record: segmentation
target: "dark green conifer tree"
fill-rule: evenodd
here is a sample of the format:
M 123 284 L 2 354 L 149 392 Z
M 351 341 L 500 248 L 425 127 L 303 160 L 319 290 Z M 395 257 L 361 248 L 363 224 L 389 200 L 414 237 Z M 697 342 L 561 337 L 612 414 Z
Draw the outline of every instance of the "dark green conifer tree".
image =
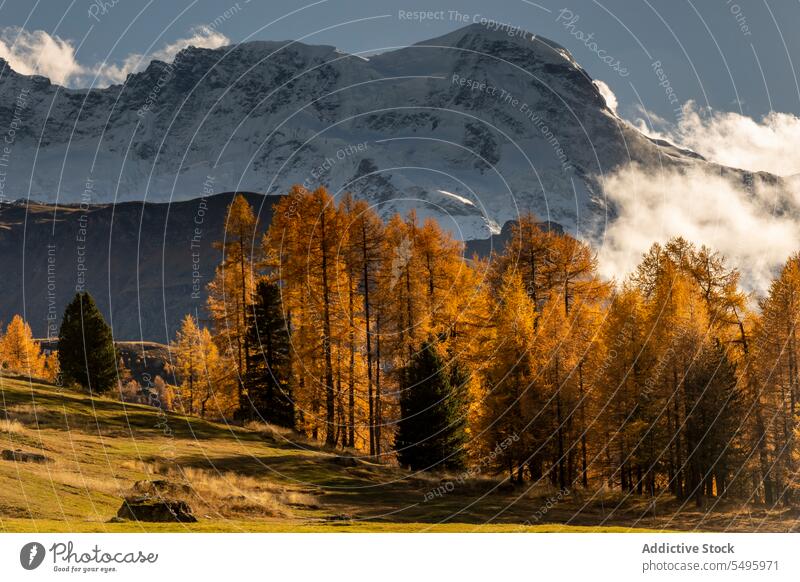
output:
M 65 310 L 59 333 L 58 356 L 61 373 L 65 382 L 78 384 L 91 393 L 100 393 L 110 390 L 115 385 L 117 378 L 117 354 L 113 341 L 112 332 L 89 293 L 77 293 Z
M 395 444 L 401 464 L 415 470 L 437 469 L 462 469 L 465 463 L 467 393 L 468 376 L 456 363 L 446 364 L 439 354 L 434 341 L 427 341 L 413 357 L 404 374 L 407 383 L 400 394 L 400 418 Z
M 687 495 L 692 496 L 698 507 L 703 505 L 704 497 L 714 495 L 721 496 L 725 494 L 733 468 L 743 461 L 737 434 L 741 432 L 742 400 L 737 383 L 735 367 L 720 344 L 715 342 L 711 345 L 703 346 L 697 355 L 685 379 L 685 391 L 687 414 L 684 432 L 688 451 L 687 474 Z
M 248 341 L 252 351 L 246 385 L 249 401 L 252 408 L 251 415 L 266 422 L 289 428 L 295 428 L 295 413 L 291 385 L 291 346 L 287 323 L 283 313 L 279 286 L 267 280 L 262 280 L 257 283 L 249 316 Z

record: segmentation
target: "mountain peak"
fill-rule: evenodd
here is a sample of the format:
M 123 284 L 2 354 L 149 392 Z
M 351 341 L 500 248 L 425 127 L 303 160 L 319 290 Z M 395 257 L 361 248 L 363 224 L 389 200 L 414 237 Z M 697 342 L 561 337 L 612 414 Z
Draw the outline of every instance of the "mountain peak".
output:
M 417 43 L 412 46 L 451 46 L 464 49 L 477 50 L 484 49 L 493 53 L 497 51 L 500 45 L 504 44 L 510 47 L 520 48 L 533 54 L 540 60 L 560 64 L 568 64 L 580 69 L 578 64 L 567 49 L 555 42 L 542 36 L 531 33 L 521 28 L 497 22 L 471 24 L 435 38 Z
M 485 238 L 524 208 L 568 228 L 590 226 L 601 186 L 595 178 L 630 160 L 648 164 L 662 159 L 666 146 L 650 141 L 612 115 L 595 85 L 561 45 L 518 28 L 487 23 L 466 26 L 430 40 L 363 59 L 326 45 L 308 45 L 293 41 L 255 41 L 213 49 L 187 47 L 170 63 L 154 60 L 145 71 L 131 75 L 125 84 L 106 89 L 67 91 L 41 84 L 25 113 L 25 125 L 17 133 L 13 165 L 5 184 L 6 197 L 30 196 L 45 201 L 78 202 L 86 187 L 86 175 L 92 176 L 94 202 L 137 200 L 186 200 L 208 191 L 242 190 L 284 193 L 294 184 L 325 185 L 333 191 L 346 188 L 380 206 L 382 215 L 405 214 L 412 208 L 440 221 L 460 238 Z M 0 77 L 0 96 L 10 103 L 20 91 L 11 74 Z M 683 152 L 668 150 L 675 163 L 701 163 Z
M 208 58 L 221 59 L 224 55 L 229 54 L 228 59 L 234 57 L 241 61 L 250 63 L 260 61 L 269 58 L 280 58 L 282 54 L 291 53 L 302 54 L 312 57 L 323 57 L 336 51 L 335 46 L 305 44 L 297 41 L 285 40 L 281 41 L 259 40 L 253 40 L 212 49 L 192 46 L 185 47 L 176 55 L 175 62 L 183 61 L 202 60 Z

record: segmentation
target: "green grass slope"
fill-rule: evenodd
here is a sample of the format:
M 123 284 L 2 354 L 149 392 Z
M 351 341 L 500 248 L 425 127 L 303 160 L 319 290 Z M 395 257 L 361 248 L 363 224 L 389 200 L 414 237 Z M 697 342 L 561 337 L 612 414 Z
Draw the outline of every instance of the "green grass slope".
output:
M 53 461 L 42 464 L 0 460 L 0 531 L 51 532 L 123 531 L 128 532 L 185 531 L 261 532 L 356 531 L 424 532 L 432 531 L 489 532 L 528 531 L 631 531 L 673 529 L 752 529 L 752 514 L 733 521 L 730 512 L 712 516 L 688 513 L 673 517 L 667 503 L 658 515 L 650 515 L 644 501 L 619 504 L 612 499 L 569 496 L 553 503 L 553 491 L 498 486 L 498 480 L 480 479 L 454 483 L 450 490 L 426 501 L 426 494 L 440 486 L 443 475 L 415 475 L 401 469 L 323 449 L 296 435 L 216 423 L 104 398 L 96 398 L 58 387 L 0 376 L 0 448 L 43 454 Z M 187 500 L 198 520 L 197 524 L 128 522 L 111 523 L 125 496 L 134 493 L 136 482 L 162 480 L 179 492 L 166 495 Z M 782 516 L 765 516 L 761 529 L 787 531 Z

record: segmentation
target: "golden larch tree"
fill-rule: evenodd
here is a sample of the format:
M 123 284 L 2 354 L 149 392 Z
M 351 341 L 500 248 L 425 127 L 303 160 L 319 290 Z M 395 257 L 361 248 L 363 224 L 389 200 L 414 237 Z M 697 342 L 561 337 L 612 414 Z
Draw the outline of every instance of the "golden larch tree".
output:
M 39 343 L 34 340 L 30 326 L 24 321 L 20 315 L 15 315 L 8 326 L 0 344 L 0 357 L 2 358 L 3 366 L 13 372 L 30 377 L 44 377 L 46 368 L 46 357 L 41 351 Z

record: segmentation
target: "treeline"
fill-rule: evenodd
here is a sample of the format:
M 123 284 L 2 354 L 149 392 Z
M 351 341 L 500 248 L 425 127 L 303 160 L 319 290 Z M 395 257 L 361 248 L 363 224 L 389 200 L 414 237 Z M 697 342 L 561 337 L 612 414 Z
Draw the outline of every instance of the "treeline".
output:
M 374 455 L 396 456 L 401 464 L 417 469 L 462 467 L 472 463 L 520 482 L 546 480 L 562 488 L 607 486 L 651 496 L 668 490 L 681 499 L 731 495 L 772 503 L 791 503 L 795 495 L 798 370 L 797 326 L 800 313 L 800 255 L 791 258 L 757 309 L 739 287 L 739 274 L 716 252 L 679 238 L 651 248 L 633 275 L 617 286 L 601 280 L 592 248 L 569 236 L 547 230 L 532 215 L 519 218 L 506 249 L 487 260 L 463 258 L 463 246 L 431 220 L 419 221 L 413 213 L 383 222 L 367 204 L 346 195 L 336 202 L 323 188 L 312 192 L 297 187 L 275 207 L 273 223 L 262 239 L 255 239 L 255 216 L 242 196 L 230 205 L 222 264 L 208 290 L 213 333 L 205 339 L 237 374 L 229 401 L 239 415 L 293 427 L 332 446 L 353 446 Z
M 89 293 L 77 293 L 65 309 L 59 331 L 58 350 L 44 350 L 40 342 L 34 338 L 29 324 L 19 315 L 14 316 L 0 339 L 0 369 L 7 374 L 42 380 L 59 385 L 76 385 L 93 394 L 108 392 L 117 386 L 124 392 L 124 384 L 131 379 L 130 373 L 124 366 L 114 345 L 112 332 Z
M 436 390 L 463 403 L 472 380 L 468 374 L 478 353 L 471 347 L 476 333 L 482 329 L 487 307 L 477 271 L 461 259 L 462 247 L 430 220 L 420 225 L 413 216 L 406 220 L 396 217 L 385 224 L 366 203 L 347 196 L 338 204 L 322 189 L 310 193 L 297 187 L 275 207 L 272 224 L 263 239 L 255 240 L 255 215 L 243 196 L 235 198 L 229 209 L 222 261 L 209 288 L 209 312 L 217 355 L 230 363 L 221 367 L 235 378 L 236 412 L 244 419 L 257 418 L 295 428 L 332 446 L 354 447 L 378 456 L 394 452 L 399 430 L 409 443 L 407 459 L 401 447 L 400 458 L 416 465 L 415 453 L 426 448 L 402 408 L 413 409 L 427 386 L 408 387 L 414 364 L 419 367 L 441 361 L 448 371 L 429 383 L 430 398 Z M 466 443 L 467 409 L 453 404 L 444 415 L 437 397 L 433 409 L 420 411 L 415 420 L 444 423 L 444 429 L 427 443 L 440 449 L 444 441 Z M 430 359 L 415 358 L 423 344 L 430 346 Z
M 615 284 L 600 279 L 595 254 L 587 244 L 543 226 L 530 214 L 519 218 L 507 247 L 487 259 L 463 257 L 463 246 L 431 220 L 419 221 L 414 213 L 383 221 L 367 203 L 346 195 L 335 201 L 324 189 L 309 191 L 296 187 L 275 206 L 272 225 L 258 237 L 254 212 L 242 195 L 229 206 L 222 260 L 209 287 L 209 329 L 187 315 L 172 347 L 175 380 L 164 397 L 170 406 L 191 414 L 262 421 L 293 428 L 334 447 L 349 447 L 420 470 L 473 467 L 520 482 L 549 482 L 562 489 L 609 487 L 640 495 L 672 494 L 687 501 L 726 496 L 772 504 L 796 502 L 798 452 L 796 442 L 799 387 L 800 255 L 792 256 L 758 305 L 739 287 L 739 275 L 718 253 L 680 238 L 652 247 L 630 278 Z

